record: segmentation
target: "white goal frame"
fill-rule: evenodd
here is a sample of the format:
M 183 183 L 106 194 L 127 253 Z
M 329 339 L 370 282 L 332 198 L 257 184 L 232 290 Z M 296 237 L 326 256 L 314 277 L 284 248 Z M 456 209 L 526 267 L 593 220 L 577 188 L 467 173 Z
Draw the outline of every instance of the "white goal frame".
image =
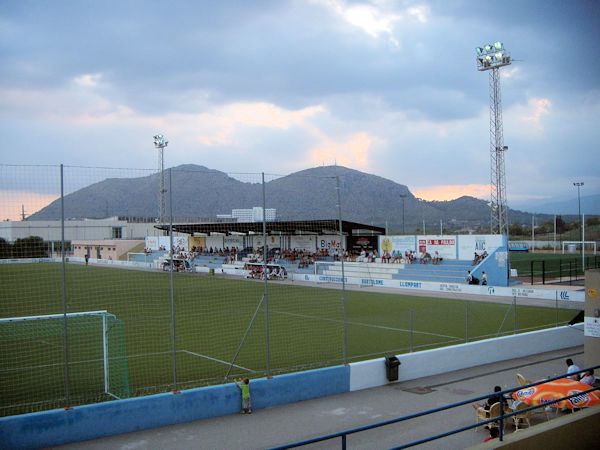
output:
M 119 400 L 121 398 L 110 392 L 109 363 L 108 358 L 109 352 L 107 334 L 107 318 L 111 317 L 116 319 L 116 316 L 105 310 L 100 310 L 98 311 L 87 311 L 62 314 L 56 314 L 18 317 L 0 318 L 0 326 L 4 323 L 23 322 L 42 320 L 62 319 L 66 317 L 67 319 L 85 316 L 100 316 L 102 320 L 102 349 L 104 388 L 104 393 Z
M 565 254 L 565 246 L 568 245 L 581 245 L 582 241 L 562 241 L 562 254 Z M 585 250 L 585 244 L 589 244 L 593 245 L 593 254 L 596 255 L 597 253 L 597 246 L 596 241 L 583 241 L 583 245 Z M 577 252 L 580 253 L 580 250 Z

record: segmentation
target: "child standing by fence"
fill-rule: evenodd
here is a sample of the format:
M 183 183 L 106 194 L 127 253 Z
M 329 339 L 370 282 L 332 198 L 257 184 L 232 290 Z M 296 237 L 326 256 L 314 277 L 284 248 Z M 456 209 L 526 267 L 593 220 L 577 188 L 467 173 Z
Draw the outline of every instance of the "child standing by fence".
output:
M 242 400 L 242 407 L 241 414 L 252 414 L 250 392 L 249 379 L 245 377 L 241 382 L 237 381 L 236 382 L 237 387 L 241 390 Z

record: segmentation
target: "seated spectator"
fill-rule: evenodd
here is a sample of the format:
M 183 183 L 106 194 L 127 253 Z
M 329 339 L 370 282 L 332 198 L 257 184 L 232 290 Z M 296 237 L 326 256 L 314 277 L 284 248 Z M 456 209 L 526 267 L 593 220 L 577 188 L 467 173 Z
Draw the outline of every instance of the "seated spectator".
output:
M 579 381 L 584 384 L 591 386 L 593 386 L 596 380 L 593 369 L 591 369 L 583 374 L 583 375 Z
M 490 435 L 483 441 L 486 442 L 490 441 L 499 437 L 499 428 L 497 427 L 490 427 L 489 430 Z
M 568 378 L 573 379 L 571 380 L 578 381 L 580 377 L 580 376 L 577 372 L 581 370 L 578 366 L 574 364 L 572 359 L 569 357 L 566 361 Z
M 489 411 L 494 404 L 501 402 L 501 395 L 497 394 L 493 394 L 495 395 L 490 396 L 484 404 L 473 403 L 472 405 L 474 409 L 486 411 L 486 416 L 489 416 Z M 494 392 L 496 393 L 502 391 L 501 386 L 494 386 Z

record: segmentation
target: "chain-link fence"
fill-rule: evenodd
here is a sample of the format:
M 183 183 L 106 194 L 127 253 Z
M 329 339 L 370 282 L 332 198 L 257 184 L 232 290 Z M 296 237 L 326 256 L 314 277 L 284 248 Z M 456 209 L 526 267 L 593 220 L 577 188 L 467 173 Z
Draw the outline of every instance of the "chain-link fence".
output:
M 352 179 L 326 173 L 322 176 L 246 174 L 229 174 L 190 165 L 164 171 L 53 166 L 0 166 L 0 192 L 3 218 L 0 243 L 0 364 L 1 416 L 216 384 L 242 377 L 259 377 L 426 349 L 562 324 L 574 315 L 568 310 L 509 304 L 407 296 L 376 288 L 347 285 L 348 272 L 367 280 L 393 275 L 376 263 L 356 265 L 348 244 L 376 247 L 384 223 L 366 225 L 352 222 L 353 212 L 368 200 L 356 197 Z

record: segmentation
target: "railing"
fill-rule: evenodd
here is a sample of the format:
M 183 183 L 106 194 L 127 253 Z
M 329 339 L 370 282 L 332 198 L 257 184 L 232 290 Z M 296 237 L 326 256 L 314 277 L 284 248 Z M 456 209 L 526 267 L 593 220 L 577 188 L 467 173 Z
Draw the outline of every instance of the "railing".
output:
M 582 267 L 582 259 L 572 259 L 544 260 L 534 260 L 530 261 L 529 274 L 531 284 L 546 284 L 548 277 L 551 283 L 560 283 L 567 282 L 571 285 L 576 282 L 584 278 Z M 600 268 L 600 256 L 585 256 L 585 265 L 586 269 L 593 269 Z
M 271 450 L 280 450 L 294 448 L 338 438 L 341 438 L 341 449 L 347 449 L 347 435 L 354 434 L 429 415 L 487 399 L 492 396 L 500 396 L 500 416 L 486 420 L 421 439 L 392 448 L 396 450 L 409 448 L 479 427 L 488 424 L 499 422 L 499 440 L 502 441 L 504 437 L 504 423 L 506 419 L 538 409 L 547 407 L 565 400 L 598 390 L 600 387 L 592 387 L 588 390 L 582 391 L 574 394 L 509 413 L 505 412 L 506 396 L 517 391 L 549 382 L 600 368 L 600 364 L 592 367 L 568 374 L 564 374 L 502 391 L 468 399 L 463 401 L 432 409 L 373 424 L 355 428 L 288 444 L 272 448 Z

